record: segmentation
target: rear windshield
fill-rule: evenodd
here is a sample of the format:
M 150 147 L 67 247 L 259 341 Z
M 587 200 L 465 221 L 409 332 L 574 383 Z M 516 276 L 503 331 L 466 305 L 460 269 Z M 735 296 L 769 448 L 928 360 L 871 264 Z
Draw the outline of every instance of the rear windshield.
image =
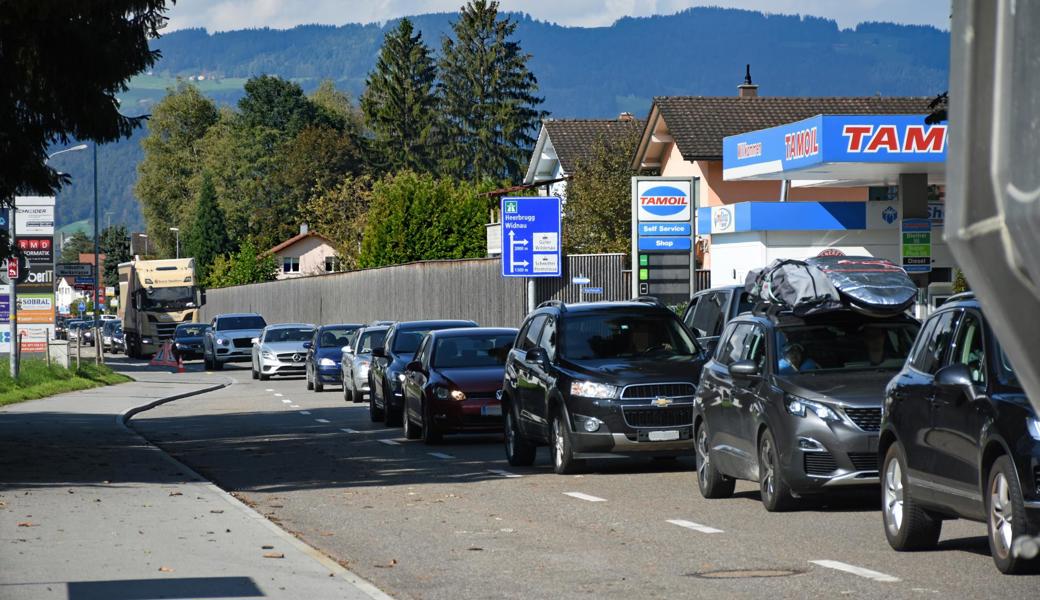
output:
M 268 330 L 264 338 L 265 343 L 290 342 L 301 342 L 310 340 L 314 334 L 314 328 L 290 328 L 286 327 Z
M 517 335 L 513 334 L 480 335 L 476 334 L 471 336 L 454 336 L 438 339 L 434 349 L 432 360 L 434 368 L 469 368 L 492 367 L 504 365 L 510 349 Z
M 777 329 L 777 372 L 783 374 L 812 371 L 836 371 L 874 369 L 898 369 L 902 367 L 913 344 L 919 328 L 917 323 L 902 321 L 866 320 L 851 322 L 789 325 Z
M 629 313 L 623 314 L 603 312 L 571 316 L 563 319 L 561 356 L 571 360 L 589 360 L 623 358 L 646 356 L 665 357 L 671 355 L 695 355 L 699 351 L 695 341 L 690 337 L 675 317 L 664 313 Z
M 319 337 L 318 343 L 320 348 L 332 348 L 350 345 L 353 338 L 356 333 L 358 328 L 354 327 L 348 328 L 329 328 L 323 329 Z
M 233 330 L 256 329 L 262 329 L 267 325 L 264 319 L 259 316 L 241 316 L 239 317 L 225 317 L 218 319 L 216 326 L 218 330 Z

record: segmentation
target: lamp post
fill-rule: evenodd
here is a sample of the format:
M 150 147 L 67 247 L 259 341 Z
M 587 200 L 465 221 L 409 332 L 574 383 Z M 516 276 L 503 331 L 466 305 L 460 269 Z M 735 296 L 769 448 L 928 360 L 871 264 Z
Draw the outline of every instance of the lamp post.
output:
M 93 304 L 94 312 L 94 329 L 95 361 L 97 365 L 102 363 L 103 346 L 98 347 L 101 339 L 99 324 L 100 320 L 99 295 L 100 272 L 99 253 L 99 219 L 98 196 L 97 151 L 97 142 L 92 144 L 93 150 L 93 194 L 94 205 L 93 209 L 94 221 L 94 300 Z
M 178 227 L 170 227 L 169 230 L 175 232 L 176 238 L 176 253 L 175 257 L 179 260 L 179 231 L 180 231 Z

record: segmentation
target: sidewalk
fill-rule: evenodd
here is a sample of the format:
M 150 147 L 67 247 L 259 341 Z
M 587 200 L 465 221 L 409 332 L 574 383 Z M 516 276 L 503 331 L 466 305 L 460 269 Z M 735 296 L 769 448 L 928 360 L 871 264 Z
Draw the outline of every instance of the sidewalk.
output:
M 197 373 L 174 374 L 136 370 L 136 382 L 72 393 L 0 408 L 0 600 L 17 599 L 122 600 L 164 598 L 386 598 L 380 592 L 256 514 L 176 462 L 121 424 L 120 413 L 172 395 L 192 394 L 227 382 L 228 378 Z

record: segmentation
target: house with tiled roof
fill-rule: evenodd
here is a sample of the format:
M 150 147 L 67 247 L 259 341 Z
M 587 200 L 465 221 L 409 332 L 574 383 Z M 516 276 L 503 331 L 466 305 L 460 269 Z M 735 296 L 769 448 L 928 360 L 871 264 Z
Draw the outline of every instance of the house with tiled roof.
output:
M 300 228 L 300 233 L 267 250 L 264 255 L 274 255 L 278 266 L 277 279 L 286 279 L 335 272 L 340 271 L 340 262 L 335 249 L 331 240 L 316 232 L 310 230 L 305 223 Z

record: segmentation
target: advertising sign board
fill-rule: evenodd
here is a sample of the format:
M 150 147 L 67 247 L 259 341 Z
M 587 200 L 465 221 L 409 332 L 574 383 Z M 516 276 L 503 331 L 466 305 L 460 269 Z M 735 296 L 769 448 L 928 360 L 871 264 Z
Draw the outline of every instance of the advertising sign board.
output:
M 902 266 L 907 273 L 927 273 L 931 271 L 931 219 L 904 219 L 901 226 L 901 259 Z
M 693 218 L 696 201 L 695 179 L 672 177 L 632 177 L 632 262 L 639 265 L 632 287 L 632 295 L 654 295 L 667 304 L 675 304 L 687 301 L 692 293 L 693 269 L 692 246 Z M 650 260 L 655 256 L 669 256 L 670 260 Z

